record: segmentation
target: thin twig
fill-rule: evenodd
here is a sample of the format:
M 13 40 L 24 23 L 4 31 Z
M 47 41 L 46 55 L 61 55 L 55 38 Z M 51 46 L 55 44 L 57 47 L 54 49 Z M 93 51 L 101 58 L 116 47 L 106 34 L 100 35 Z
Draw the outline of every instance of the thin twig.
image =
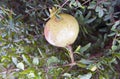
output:
M 117 36 L 117 34 L 116 34 L 113 39 L 112 45 L 115 45 L 116 40 Z
M 7 70 L 0 72 L 0 75 L 7 73 L 6 74 L 9 72 L 11 73 L 12 72 L 17 72 L 21 69 L 11 69 Z
M 59 8 L 59 9 L 56 10 L 56 13 L 64 7 L 64 5 L 68 3 L 69 1 L 70 0 L 66 0 Z
M 86 1 L 81 5 L 84 5 L 91 1 L 92 0 L 88 0 Z
M 63 65 L 62 67 L 69 66 L 75 66 L 76 64 L 76 62 L 74 62 L 72 63 Z
M 61 8 L 70 0 L 66 0 L 61 6 L 60 8 Z

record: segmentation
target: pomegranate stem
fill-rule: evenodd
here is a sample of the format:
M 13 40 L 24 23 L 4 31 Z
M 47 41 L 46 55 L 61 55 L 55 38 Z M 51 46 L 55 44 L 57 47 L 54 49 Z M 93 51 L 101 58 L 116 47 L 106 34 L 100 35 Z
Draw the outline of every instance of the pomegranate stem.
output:
M 67 46 L 68 50 L 69 50 L 69 54 L 71 59 L 71 63 L 75 63 L 73 53 L 74 53 L 71 46 Z

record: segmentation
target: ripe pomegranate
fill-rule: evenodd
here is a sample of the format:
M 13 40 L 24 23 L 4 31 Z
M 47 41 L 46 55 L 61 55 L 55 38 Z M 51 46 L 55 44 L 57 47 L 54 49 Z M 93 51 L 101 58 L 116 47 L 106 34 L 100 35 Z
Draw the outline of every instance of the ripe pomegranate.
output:
M 47 41 L 52 45 L 59 47 L 65 47 L 72 44 L 76 39 L 78 35 L 79 31 L 79 25 L 76 19 L 72 16 L 68 14 L 62 13 L 63 14 L 59 14 L 60 18 L 56 17 L 55 15 L 50 18 L 46 24 L 44 28 L 44 34 Z

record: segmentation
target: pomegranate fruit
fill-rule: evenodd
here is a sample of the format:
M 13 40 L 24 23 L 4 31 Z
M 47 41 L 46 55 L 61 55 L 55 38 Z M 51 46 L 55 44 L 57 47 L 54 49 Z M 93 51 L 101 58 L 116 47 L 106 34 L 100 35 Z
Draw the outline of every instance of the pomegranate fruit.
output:
M 72 16 L 68 14 L 62 13 L 64 14 L 59 14 L 60 18 L 56 17 L 55 15 L 50 18 L 46 24 L 44 28 L 44 34 L 47 41 L 52 45 L 59 47 L 65 47 L 72 44 L 76 39 L 78 35 L 79 31 L 79 25 L 76 19 Z

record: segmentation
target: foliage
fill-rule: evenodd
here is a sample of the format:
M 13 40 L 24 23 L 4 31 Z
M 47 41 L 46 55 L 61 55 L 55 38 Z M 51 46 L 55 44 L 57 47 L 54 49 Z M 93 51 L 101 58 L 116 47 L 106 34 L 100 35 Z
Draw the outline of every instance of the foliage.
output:
M 120 77 L 120 68 L 119 64 L 120 62 L 120 30 L 120 11 L 119 7 L 120 1 L 118 0 L 1 0 L 0 5 L 0 78 L 3 79 L 59 79 L 119 79 Z M 77 64 L 77 65 L 72 67 L 68 65 L 70 62 L 69 51 L 64 48 L 58 48 L 50 45 L 45 39 L 43 33 L 44 26 L 50 15 L 49 10 L 49 9 L 53 7 L 53 6 L 59 8 L 59 11 L 64 13 L 68 13 L 74 16 L 78 20 L 80 27 L 80 32 L 78 37 L 75 43 L 72 45 L 74 50 L 74 57 Z

